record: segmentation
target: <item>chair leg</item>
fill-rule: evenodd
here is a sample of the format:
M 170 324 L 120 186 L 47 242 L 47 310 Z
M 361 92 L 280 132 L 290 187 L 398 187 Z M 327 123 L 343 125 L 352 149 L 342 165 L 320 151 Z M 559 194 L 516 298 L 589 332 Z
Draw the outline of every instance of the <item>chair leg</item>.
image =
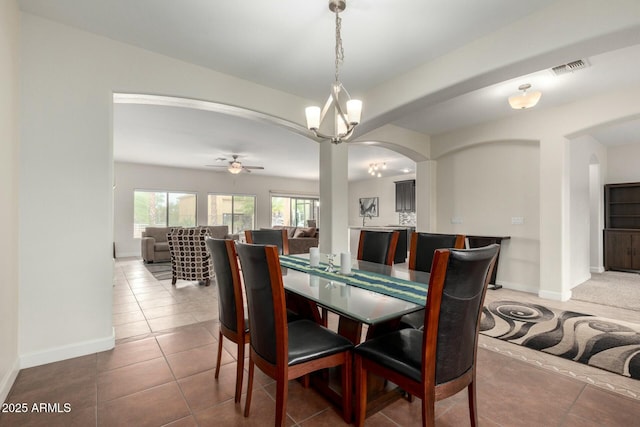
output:
M 304 389 L 309 388 L 310 384 L 310 374 L 305 374 L 301 379 L 301 383 Z
M 475 383 L 475 379 L 468 386 L 468 394 L 469 406 L 470 418 L 471 426 L 474 427 L 478 425 L 477 402 L 477 397 Z
M 354 425 L 357 427 L 363 427 L 366 414 L 367 398 L 367 374 L 362 365 L 362 358 L 355 354 L 355 387 L 356 393 L 355 397 L 356 401 L 355 404 L 355 421 Z
M 205 286 L 210 286 L 210 278 L 207 278 L 205 281 Z
M 247 417 L 249 416 L 251 402 L 254 370 L 255 365 L 252 359 L 250 357 L 249 362 L 249 370 L 247 394 L 245 404 L 244 416 Z
M 342 393 L 343 397 L 342 401 L 343 407 L 343 418 L 346 423 L 351 424 L 352 420 L 352 373 L 352 355 L 350 351 L 345 354 L 345 363 L 342 367 Z
M 223 335 L 221 331 L 219 333 L 219 338 L 217 360 L 215 374 L 215 379 L 218 379 L 219 375 L 221 360 L 221 355 L 223 347 Z
M 286 377 L 277 379 L 276 394 L 276 403 L 275 426 L 280 427 L 284 426 L 284 421 L 286 416 L 286 412 L 288 392 L 288 381 Z
M 175 285 L 177 281 L 177 277 L 175 276 L 173 276 L 172 279 L 172 285 Z
M 241 335 L 238 343 L 237 356 L 237 366 L 236 381 L 235 402 L 240 403 L 241 397 L 244 368 L 244 351 L 245 347 L 244 340 L 244 335 Z
M 435 427 L 435 390 L 431 390 L 430 393 L 428 389 L 427 392 L 422 400 L 422 423 L 423 427 Z

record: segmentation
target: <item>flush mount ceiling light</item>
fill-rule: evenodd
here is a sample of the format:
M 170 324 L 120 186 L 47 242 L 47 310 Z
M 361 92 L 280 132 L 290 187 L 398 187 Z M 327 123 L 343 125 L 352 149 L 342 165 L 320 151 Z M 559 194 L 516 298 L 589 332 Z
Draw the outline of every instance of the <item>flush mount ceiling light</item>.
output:
M 522 84 L 518 88 L 522 93 L 511 96 L 508 100 L 511 108 L 516 109 L 525 109 L 533 107 L 537 104 L 541 97 L 541 91 L 526 92 L 531 88 L 531 84 Z
M 362 100 L 352 100 L 339 79 L 339 67 L 344 58 L 344 51 L 341 36 L 341 20 L 339 13 L 346 9 L 346 0 L 329 0 L 329 8 L 335 15 L 336 36 L 335 49 L 335 80 L 331 87 L 331 93 L 322 110 L 318 106 L 306 107 L 305 112 L 308 129 L 312 131 L 316 137 L 338 144 L 350 138 L 356 125 L 360 122 L 362 107 Z
M 373 163 L 369 164 L 368 172 L 370 175 L 378 177 L 378 178 L 382 176 L 380 170 L 384 170 L 387 168 L 386 163 L 377 164 L 379 163 Z

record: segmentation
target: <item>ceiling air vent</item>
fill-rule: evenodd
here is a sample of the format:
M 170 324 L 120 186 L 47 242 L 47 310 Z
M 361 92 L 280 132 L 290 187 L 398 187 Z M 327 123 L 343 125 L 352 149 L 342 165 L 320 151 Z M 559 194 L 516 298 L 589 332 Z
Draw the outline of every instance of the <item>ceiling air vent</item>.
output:
M 552 70 L 555 75 L 560 75 L 565 74 L 579 70 L 587 67 L 590 65 L 584 60 L 577 60 L 568 63 L 553 67 Z

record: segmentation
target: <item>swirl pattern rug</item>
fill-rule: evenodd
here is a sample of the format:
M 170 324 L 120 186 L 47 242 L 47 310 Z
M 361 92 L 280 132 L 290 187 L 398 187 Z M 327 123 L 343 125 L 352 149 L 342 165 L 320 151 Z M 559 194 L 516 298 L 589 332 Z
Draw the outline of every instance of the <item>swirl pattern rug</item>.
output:
M 485 335 L 619 374 L 636 379 L 640 379 L 640 325 L 571 311 L 561 311 L 534 304 L 511 301 L 495 301 L 484 307 L 481 321 L 480 332 Z

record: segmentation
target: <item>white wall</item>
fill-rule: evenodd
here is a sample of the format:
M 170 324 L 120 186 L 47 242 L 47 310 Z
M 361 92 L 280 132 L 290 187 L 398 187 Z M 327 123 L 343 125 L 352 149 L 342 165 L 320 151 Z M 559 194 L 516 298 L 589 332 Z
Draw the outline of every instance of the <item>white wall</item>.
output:
M 570 156 L 571 160 L 570 171 L 571 176 L 570 189 L 570 264 L 571 268 L 570 287 L 572 288 L 591 278 L 591 252 L 592 246 L 602 246 L 602 238 L 597 238 L 592 241 L 591 222 L 600 220 L 599 216 L 592 218 L 591 209 L 592 202 L 591 193 L 591 180 L 590 165 L 595 162 L 600 163 L 602 167 L 606 166 L 607 153 L 605 147 L 589 135 L 570 140 Z M 602 187 L 603 183 L 596 183 L 600 200 L 603 196 Z M 600 230 L 599 235 L 602 235 L 602 230 Z
M 0 207 L 0 222 L 3 226 L 0 231 L 0 403 L 4 401 L 17 375 L 19 367 L 18 356 L 18 231 L 18 149 L 19 145 L 18 126 L 18 104 L 19 82 L 18 66 L 19 54 L 19 12 L 15 0 L 0 0 L 0 75 Z
M 114 237 L 112 135 L 113 93 L 143 93 L 185 97 L 229 104 L 271 114 L 289 121 L 297 120 L 308 102 L 303 99 L 190 64 L 68 27 L 22 12 L 21 21 L 21 138 L 19 169 L 19 264 L 20 284 L 18 349 L 21 367 L 32 366 L 103 350 L 114 346 L 112 319 L 112 244 Z
M 498 142 L 479 145 L 455 152 L 438 159 L 436 179 L 436 215 L 437 233 L 458 233 L 468 235 L 511 236 L 510 240 L 503 241 L 497 278 L 497 282 L 511 288 L 533 292 L 537 291 L 539 283 L 539 156 L 539 145 L 531 142 Z M 512 217 L 522 217 L 524 221 L 521 225 L 512 225 Z M 452 218 L 463 222 L 453 224 Z
M 114 229 L 117 257 L 140 256 L 140 239 L 133 239 L 133 190 L 163 190 L 193 192 L 197 192 L 197 220 L 199 225 L 207 225 L 207 193 L 243 194 L 256 196 L 256 227 L 271 227 L 271 209 L 270 192 L 298 194 L 318 195 L 318 181 L 299 180 L 243 174 L 233 175 L 227 172 L 217 172 L 116 162 L 114 171 L 116 186 L 114 193 Z
M 640 182 L 640 168 L 638 165 L 638 159 L 640 159 L 640 135 L 637 144 L 632 144 L 608 147 L 607 162 L 607 168 L 606 183 L 615 183 Z

